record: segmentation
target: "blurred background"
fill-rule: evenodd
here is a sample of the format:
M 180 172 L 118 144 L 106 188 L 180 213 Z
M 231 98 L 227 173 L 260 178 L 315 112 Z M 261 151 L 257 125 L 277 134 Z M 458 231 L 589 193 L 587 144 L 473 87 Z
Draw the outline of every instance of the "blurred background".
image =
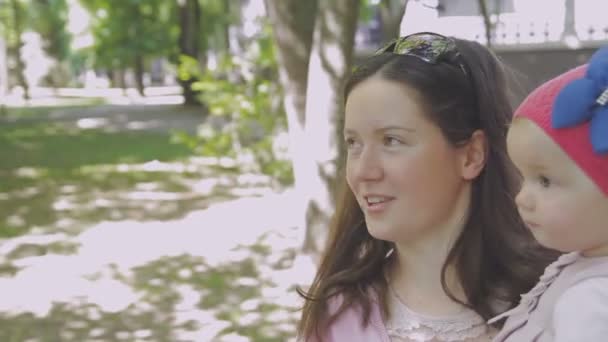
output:
M 301 302 L 294 289 L 311 282 L 333 208 L 334 183 L 341 163 L 340 128 L 343 80 L 356 62 L 396 36 L 419 31 L 432 31 L 486 43 L 510 68 L 513 80 L 513 102 L 517 105 L 531 88 L 584 61 L 599 47 L 608 43 L 608 2 L 593 0 L 62 0 L 0 0 L 0 341 L 293 341 Z

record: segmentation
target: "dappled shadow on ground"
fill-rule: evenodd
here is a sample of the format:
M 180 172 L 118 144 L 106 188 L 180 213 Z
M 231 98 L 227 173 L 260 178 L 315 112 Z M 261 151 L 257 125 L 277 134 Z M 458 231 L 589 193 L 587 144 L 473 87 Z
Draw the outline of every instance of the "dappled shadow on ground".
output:
M 130 341 L 136 340 L 143 341 L 179 341 L 172 338 L 170 329 L 173 325 L 170 317 L 154 308 L 144 308 L 134 305 L 122 312 L 116 313 L 103 312 L 98 306 L 91 304 L 62 303 L 55 305 L 47 316 L 39 318 L 30 313 L 25 313 L 14 316 L 5 316 L 0 318 L 0 340 L 5 341 Z
M 182 219 L 162 222 L 104 222 L 76 236 L 53 234 L 16 238 L 13 245 L 2 244 L 2 254 L 7 256 L 3 264 L 7 270 L 0 278 L 0 291 L 5 298 L 0 304 L 0 341 L 287 341 L 293 339 L 300 301 L 295 292 L 295 287 L 311 279 L 313 269 L 311 265 L 293 264 L 300 234 L 293 226 L 292 196 L 286 193 L 257 198 L 245 199 L 214 205 L 207 210 L 193 213 Z M 230 217 L 227 213 L 239 213 Z
M 33 179 L 1 185 L 5 192 L 0 194 L 0 228 L 5 236 L 18 236 L 28 231 L 39 232 L 51 231 L 74 234 L 97 222 L 130 220 L 145 221 L 177 219 L 192 211 L 206 208 L 212 204 L 245 196 L 259 196 L 272 192 L 272 185 L 268 177 L 261 175 L 234 172 L 229 169 L 223 170 L 221 176 L 211 176 L 219 171 L 202 165 L 195 166 L 196 161 L 168 163 L 147 163 L 138 165 L 143 169 L 160 165 L 187 166 L 194 167 L 190 172 L 175 172 L 158 170 L 121 172 L 120 167 L 107 170 L 98 168 L 90 174 L 81 173 L 68 179 L 44 178 L 37 181 Z
M 184 147 L 171 145 L 167 132 L 118 130 L 110 132 L 99 127 L 88 129 L 73 124 L 81 120 L 64 113 L 63 121 L 16 123 L 0 127 L 0 228 L 3 238 L 0 243 L 0 341 L 287 341 L 293 338 L 299 300 L 294 289 L 312 278 L 313 267 L 308 263 L 292 263 L 301 238 L 295 223 L 297 215 L 294 194 L 276 191 L 279 187 L 267 176 L 245 172 L 227 158 L 192 158 Z
M 98 305 L 82 300 L 75 299 L 69 302 L 55 303 L 46 315 L 40 317 L 32 313 L 24 313 L 0 316 L 0 341 L 23 341 L 27 340 L 76 342 L 86 341 L 229 341 L 240 335 L 241 340 L 282 342 L 294 337 L 298 301 L 289 298 L 288 303 L 276 299 L 288 297 L 288 292 L 272 295 L 272 291 L 277 292 L 278 285 L 270 279 L 263 279 L 252 254 L 250 258 L 213 268 L 205 264 L 203 259 L 186 255 L 172 258 L 163 258 L 135 269 L 133 279 L 122 279 L 130 284 L 139 297 L 138 301 L 117 312 L 108 312 Z
M 187 324 L 190 329 L 186 333 L 198 341 L 227 338 L 226 336 L 242 336 L 254 341 L 285 341 L 294 335 L 294 327 L 299 303 L 294 296 L 295 287 L 287 287 L 275 278 L 282 270 L 289 270 L 290 261 L 294 257 L 288 253 L 278 257 L 277 264 L 271 265 L 263 254 L 259 253 L 261 247 L 271 249 L 267 246 L 259 245 L 255 248 L 243 249 L 242 259 L 224 263 L 215 267 L 208 265 L 204 261 L 185 256 L 169 259 L 163 259 L 140 268 L 135 271 L 137 281 L 135 287 L 145 290 L 152 300 L 167 297 L 167 303 L 173 303 L 175 324 Z M 167 288 L 171 289 L 170 293 L 165 292 Z

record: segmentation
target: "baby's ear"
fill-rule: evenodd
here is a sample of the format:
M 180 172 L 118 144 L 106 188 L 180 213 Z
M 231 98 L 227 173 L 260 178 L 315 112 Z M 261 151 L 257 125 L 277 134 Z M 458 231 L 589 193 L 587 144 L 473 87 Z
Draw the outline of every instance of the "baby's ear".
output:
M 461 173 L 463 178 L 467 180 L 473 180 L 480 174 L 484 167 L 486 162 L 488 149 L 486 136 L 484 132 L 480 130 L 476 130 L 472 135 L 468 143 L 462 147 L 461 164 Z

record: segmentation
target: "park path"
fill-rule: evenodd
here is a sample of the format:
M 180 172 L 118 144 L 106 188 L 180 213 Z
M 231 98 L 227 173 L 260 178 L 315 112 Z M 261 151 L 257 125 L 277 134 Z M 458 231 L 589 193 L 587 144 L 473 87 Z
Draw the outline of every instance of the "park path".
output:
M 26 117 L 8 117 L 0 118 L 0 122 L 29 122 L 52 121 L 84 129 L 98 128 L 113 131 L 138 130 L 156 132 L 169 132 L 173 130 L 179 130 L 195 134 L 197 127 L 204 122 L 202 108 L 192 107 L 186 107 L 174 104 L 133 104 L 129 105 L 113 104 L 102 104 L 100 105 L 83 107 L 59 107 L 55 109 L 49 108 L 48 112 L 39 115 Z

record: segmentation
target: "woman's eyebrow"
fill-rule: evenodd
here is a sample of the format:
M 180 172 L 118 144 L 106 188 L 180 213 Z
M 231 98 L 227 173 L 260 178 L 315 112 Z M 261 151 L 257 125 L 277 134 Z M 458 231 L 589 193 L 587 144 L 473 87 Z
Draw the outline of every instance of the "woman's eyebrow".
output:
M 401 130 L 410 132 L 414 132 L 417 131 L 413 128 L 404 126 L 394 125 L 389 125 L 380 127 L 374 129 L 374 131 L 379 132 L 391 130 Z M 353 129 L 349 128 L 345 128 L 343 133 L 346 134 L 357 134 L 357 131 Z
M 413 132 L 417 131 L 413 128 L 404 126 L 393 125 L 389 125 L 387 126 L 381 127 L 375 130 L 378 131 L 399 130 L 403 130 L 409 132 Z

